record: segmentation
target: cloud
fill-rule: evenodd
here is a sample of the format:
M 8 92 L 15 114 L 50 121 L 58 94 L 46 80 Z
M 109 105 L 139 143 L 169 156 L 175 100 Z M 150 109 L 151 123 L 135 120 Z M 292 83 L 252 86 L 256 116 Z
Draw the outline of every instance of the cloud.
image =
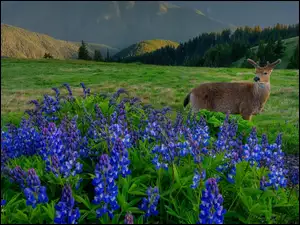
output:
M 120 17 L 121 12 L 120 11 L 119 5 L 117 1 L 112 1 L 116 10 L 117 16 L 118 17 Z

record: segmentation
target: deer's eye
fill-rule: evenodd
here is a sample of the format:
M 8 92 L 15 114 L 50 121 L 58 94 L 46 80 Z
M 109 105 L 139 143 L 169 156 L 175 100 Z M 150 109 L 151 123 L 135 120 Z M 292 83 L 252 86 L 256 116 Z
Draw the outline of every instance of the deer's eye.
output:
M 269 73 L 265 72 L 264 71 L 264 75 L 267 75 Z

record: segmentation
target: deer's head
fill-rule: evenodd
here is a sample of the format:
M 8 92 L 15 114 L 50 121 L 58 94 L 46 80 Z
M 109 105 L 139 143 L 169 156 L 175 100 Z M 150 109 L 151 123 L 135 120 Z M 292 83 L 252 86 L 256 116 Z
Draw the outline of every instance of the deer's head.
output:
M 254 66 L 256 71 L 255 72 L 256 76 L 254 77 L 254 81 L 257 82 L 269 83 L 270 81 L 270 76 L 275 66 L 281 62 L 281 60 L 279 59 L 272 63 L 267 62 L 267 65 L 263 67 L 261 67 L 255 62 L 251 59 L 247 59 L 248 62 Z

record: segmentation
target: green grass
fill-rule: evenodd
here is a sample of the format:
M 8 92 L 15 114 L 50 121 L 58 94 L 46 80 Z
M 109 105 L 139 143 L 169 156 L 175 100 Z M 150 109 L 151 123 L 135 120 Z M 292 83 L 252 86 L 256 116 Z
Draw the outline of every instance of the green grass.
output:
M 299 42 L 299 36 L 295 37 L 283 40 L 284 44 L 285 42 L 286 48 L 284 54 L 281 60 L 283 61 L 276 67 L 279 69 L 286 69 L 290 59 L 293 54 L 296 47 L 297 47 L 297 43 Z M 235 67 L 240 67 L 243 62 L 245 59 L 245 57 L 244 57 L 233 63 L 234 68 Z M 258 50 L 258 46 L 254 46 L 256 47 L 250 48 L 256 50 Z
M 204 82 L 221 81 L 252 81 L 254 69 L 228 68 L 208 68 L 186 67 L 177 67 L 131 64 L 105 63 L 101 63 L 73 60 L 55 60 L 1 59 L 1 120 L 5 122 L 11 120 L 16 121 L 21 116 L 23 111 L 31 107 L 25 103 L 32 99 L 42 98 L 43 94 L 53 94 L 51 87 L 60 87 L 62 83 L 68 82 L 72 87 L 75 95 L 82 95 L 82 91 L 79 83 L 84 82 L 87 86 L 91 88 L 92 94 L 96 92 L 113 92 L 122 87 L 128 90 L 131 96 L 138 96 L 144 103 L 153 105 L 156 107 L 170 106 L 176 110 L 183 111 L 183 101 L 188 92 L 194 87 Z M 260 134 L 264 132 L 268 134 L 270 141 L 274 141 L 276 136 L 279 132 L 283 132 L 284 150 L 287 152 L 299 153 L 299 82 L 299 72 L 296 70 L 283 70 L 275 69 L 271 76 L 271 94 L 269 99 L 265 106 L 264 112 L 259 115 L 253 117 L 253 122 L 258 128 Z M 62 94 L 67 92 L 63 89 L 61 89 Z

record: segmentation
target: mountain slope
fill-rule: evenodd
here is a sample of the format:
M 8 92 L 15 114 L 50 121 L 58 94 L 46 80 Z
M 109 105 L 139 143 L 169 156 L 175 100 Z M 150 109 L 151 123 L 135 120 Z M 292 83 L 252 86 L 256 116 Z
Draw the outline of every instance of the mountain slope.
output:
M 293 54 L 296 47 L 299 42 L 299 36 L 298 36 L 296 37 L 295 37 L 283 40 L 284 44 L 285 42 L 286 48 L 284 54 L 281 60 L 283 61 L 277 66 L 277 68 L 282 69 L 288 68 L 287 67 L 287 66 L 291 57 Z M 245 59 L 245 57 L 244 57 L 231 64 L 235 67 L 241 67 L 242 64 Z M 251 48 L 256 51 L 258 50 L 258 46 L 254 46 L 256 47 Z
M 54 58 L 63 59 L 73 58 L 77 58 L 78 50 L 80 43 L 76 43 L 60 40 L 55 39 L 47 35 L 33 32 L 20 28 L 4 24 L 1 24 L 1 56 L 11 57 L 18 58 L 42 58 L 45 53 L 50 53 Z M 88 46 L 91 56 L 96 48 L 101 50 L 102 54 L 106 54 L 106 49 L 108 48 L 112 56 L 114 54 L 119 50 L 105 45 L 93 44 L 89 44 Z
M 222 29 L 232 27 L 228 24 L 216 21 L 192 9 L 180 7 L 164 2 L 147 1 L 143 2 L 139 1 L 94 1 L 75 1 L 71 2 L 63 1 L 50 1 L 32 2 L 27 1 L 25 2 L 6 2 L 2 3 L 1 12 L 1 21 L 4 23 L 47 34 L 55 38 L 77 42 L 82 40 L 93 43 L 104 43 L 110 46 L 115 46 L 119 48 L 123 48 L 135 43 L 145 40 L 158 39 L 173 40 L 179 42 L 185 41 L 204 32 L 221 31 Z
M 120 58 L 124 58 L 130 56 L 136 56 L 151 52 L 166 46 L 171 46 L 177 48 L 179 44 L 179 43 L 167 40 L 161 40 L 158 39 L 154 40 L 148 40 L 137 43 L 130 46 L 122 50 L 113 57 Z

